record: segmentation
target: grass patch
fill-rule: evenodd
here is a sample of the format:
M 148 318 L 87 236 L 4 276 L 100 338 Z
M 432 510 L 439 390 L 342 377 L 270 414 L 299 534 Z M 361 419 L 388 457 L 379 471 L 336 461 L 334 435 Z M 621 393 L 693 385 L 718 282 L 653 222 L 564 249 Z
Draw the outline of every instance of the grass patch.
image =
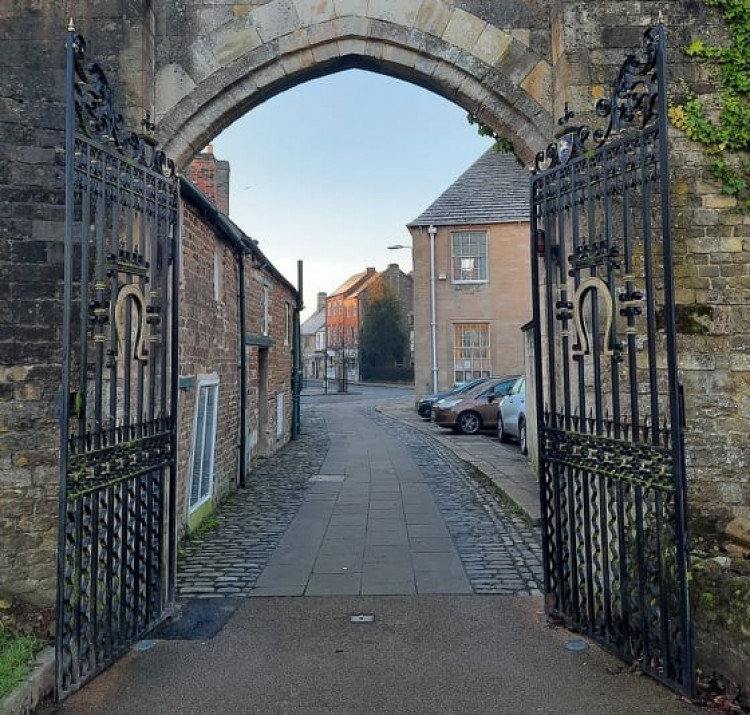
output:
M 16 635 L 0 624 L 0 699 L 9 694 L 18 683 L 22 682 L 29 672 L 35 656 L 41 645 L 38 639 L 31 635 Z

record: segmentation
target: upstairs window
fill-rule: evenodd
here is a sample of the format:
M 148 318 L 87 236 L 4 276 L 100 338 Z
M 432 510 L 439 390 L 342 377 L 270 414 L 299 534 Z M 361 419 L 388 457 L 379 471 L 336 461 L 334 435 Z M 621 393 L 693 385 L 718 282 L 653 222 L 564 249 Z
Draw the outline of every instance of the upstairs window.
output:
M 262 328 L 262 336 L 269 336 L 270 312 L 270 287 L 264 284 L 263 291 L 263 305 Z
M 452 251 L 452 283 L 481 282 L 487 282 L 487 234 L 483 231 L 463 231 L 451 233 Z

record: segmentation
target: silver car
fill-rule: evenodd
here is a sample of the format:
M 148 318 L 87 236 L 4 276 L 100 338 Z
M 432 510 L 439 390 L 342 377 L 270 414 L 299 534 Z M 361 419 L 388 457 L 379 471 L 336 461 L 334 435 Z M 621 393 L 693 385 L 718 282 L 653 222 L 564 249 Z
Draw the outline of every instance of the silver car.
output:
M 498 408 L 497 428 L 498 438 L 501 442 L 507 442 L 512 438 L 517 439 L 522 453 L 527 455 L 527 430 L 525 400 L 525 377 L 521 375 L 513 386 L 509 394 L 500 401 Z

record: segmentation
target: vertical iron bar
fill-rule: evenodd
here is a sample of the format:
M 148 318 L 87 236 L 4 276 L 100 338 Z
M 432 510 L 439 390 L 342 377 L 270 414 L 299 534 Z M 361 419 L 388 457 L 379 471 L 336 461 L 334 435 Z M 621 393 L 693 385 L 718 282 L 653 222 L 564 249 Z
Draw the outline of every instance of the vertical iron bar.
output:
M 127 356 L 119 354 L 118 338 L 115 317 L 115 307 L 118 299 L 119 283 L 117 260 L 120 245 L 119 236 L 120 208 L 119 171 L 115 172 L 118 176 L 114 187 L 108 176 L 111 172 L 113 159 L 105 154 L 104 162 L 106 170 L 103 177 L 105 195 L 111 212 L 110 219 L 110 254 L 108 262 L 110 263 L 110 309 L 109 322 L 110 330 L 109 353 L 110 357 L 109 368 L 109 412 L 108 416 L 109 426 L 109 445 L 114 444 L 117 440 L 116 429 L 118 425 L 118 398 L 117 391 L 118 361 L 122 361 L 123 369 L 127 369 Z
M 156 207 L 152 204 L 155 200 L 157 179 L 146 173 L 145 181 L 144 210 L 147 215 L 147 223 L 145 239 L 150 250 L 149 290 L 147 300 L 155 299 L 159 288 L 158 250 L 158 241 L 156 237 L 157 229 L 157 219 L 155 215 Z M 147 420 L 150 423 L 154 421 L 156 416 L 156 392 L 157 366 L 155 358 L 153 344 L 149 344 L 148 366 L 149 370 L 148 391 Z
M 173 177 L 171 212 L 171 234 L 170 248 L 173 256 L 172 267 L 171 305 L 170 318 L 171 333 L 170 412 L 169 424 L 171 428 L 168 500 L 168 566 L 167 599 L 168 604 L 173 604 L 175 599 L 177 552 L 176 539 L 177 462 L 177 430 L 176 423 L 178 410 L 179 364 L 179 294 L 180 276 L 179 272 L 181 244 L 180 235 L 180 203 L 179 184 L 176 177 Z
M 662 538 L 663 522 L 663 509 L 662 494 L 659 489 L 654 489 L 655 529 L 655 554 L 658 566 L 659 598 L 659 612 L 661 631 L 661 646 L 663 675 L 672 680 L 672 646 L 669 634 L 669 624 L 671 616 L 668 604 L 668 594 L 670 589 L 667 570 L 665 548 L 671 553 L 674 549 L 671 545 L 665 545 Z
M 79 331 L 80 349 L 79 380 L 77 404 L 78 416 L 78 435 L 79 443 L 78 450 L 83 452 L 88 410 L 87 380 L 88 356 L 89 279 L 90 261 L 89 249 L 90 231 L 90 199 L 88 183 L 86 180 L 80 190 L 81 212 L 81 256 L 80 307 L 79 311 L 80 323 Z
M 545 458 L 544 413 L 544 384 L 541 327 L 542 323 L 540 302 L 539 267 L 538 242 L 540 237 L 538 222 L 538 210 L 537 193 L 541 191 L 539 185 L 544 179 L 532 176 L 530 186 L 531 226 L 530 257 L 532 288 L 532 314 L 534 326 L 534 361 L 535 383 L 536 429 L 539 446 L 537 453 L 537 471 L 542 520 L 542 551 L 544 555 L 543 567 L 544 589 L 545 596 L 550 593 L 550 568 L 549 517 L 547 493 L 547 462 Z
M 121 423 L 124 427 L 129 428 L 131 416 L 131 400 L 133 356 L 132 335 L 132 308 L 128 305 L 125 312 L 124 341 L 124 353 L 121 357 L 123 368 L 123 398 Z M 126 198 L 120 195 L 120 200 L 125 204 L 126 226 L 126 235 L 125 248 L 132 258 L 133 242 L 133 221 L 132 208 Z M 130 285 L 133 281 L 132 275 L 125 273 L 125 284 Z M 121 170 L 118 166 L 117 174 L 119 178 Z M 125 440 L 132 439 L 128 435 Z
M 138 247 L 139 253 L 145 264 L 148 260 L 147 247 L 145 193 L 145 172 L 134 168 L 133 175 L 133 185 L 136 196 L 140 195 L 140 202 L 136 201 L 135 205 L 139 208 L 138 217 L 139 229 L 138 233 L 139 243 Z M 144 408 L 145 368 L 144 361 L 139 360 L 137 366 L 137 382 L 136 415 L 135 421 L 136 431 L 134 438 L 143 437 L 143 424 L 145 419 Z M 148 292 L 147 276 L 140 275 L 139 284 L 144 300 L 147 300 Z
M 95 217 L 96 251 L 95 290 L 97 307 L 102 310 L 106 299 L 105 264 L 106 247 L 105 242 L 105 188 L 100 178 L 96 180 L 95 190 L 96 196 Z M 103 388 L 105 327 L 103 322 L 95 322 L 95 337 L 96 345 L 94 382 L 95 390 L 94 424 L 93 428 L 94 438 L 92 448 L 97 449 L 102 446 L 104 428 L 103 419 Z M 91 181 L 92 164 L 96 160 L 103 162 L 102 152 L 87 143 L 87 154 L 89 158 L 87 166 L 88 171 L 87 180 Z M 100 155 L 97 159 L 92 153 Z M 98 315 L 97 321 L 101 320 Z
M 579 591 L 579 565 L 576 545 L 577 531 L 575 521 L 575 482 L 581 479 L 580 470 L 568 466 L 568 507 L 571 517 L 569 525 L 570 535 L 571 590 L 574 595 L 574 615 L 576 622 L 580 623 L 581 617 Z M 570 161 L 571 175 L 571 247 L 572 255 L 576 255 L 580 245 L 580 225 L 579 202 L 585 202 L 585 189 L 579 190 L 579 172 L 586 159 Z M 581 421 L 585 415 L 584 365 L 580 357 L 576 362 L 577 372 L 578 410 Z M 580 284 L 580 270 L 576 267 L 572 267 L 573 291 L 576 292 Z M 571 416 L 569 412 L 566 429 L 571 430 Z M 586 431 L 584 426 L 580 431 Z
M 66 55 L 65 161 L 65 196 L 63 317 L 62 338 L 60 412 L 60 462 L 58 507 L 57 590 L 56 594 L 57 608 L 56 631 L 56 698 L 59 698 L 63 676 L 62 671 L 63 656 L 62 649 L 65 624 L 64 579 L 65 569 L 67 513 L 67 475 L 69 455 L 69 400 L 72 309 L 74 193 L 74 122 L 75 118 L 74 99 L 75 50 L 76 38 L 75 29 L 71 18 L 67 30 Z
M 692 634 L 692 618 L 690 608 L 688 576 L 689 533 L 688 529 L 685 478 L 684 436 L 680 403 L 678 397 L 680 393 L 677 358 L 676 325 L 674 298 L 673 252 L 672 254 L 668 131 L 667 116 L 667 77 L 665 28 L 659 24 L 657 67 L 659 83 L 658 127 L 662 226 L 665 302 L 665 316 L 669 389 L 670 393 L 671 451 L 675 495 L 676 565 L 679 580 L 680 602 L 680 624 L 683 643 L 682 684 L 688 694 L 693 695 L 695 691 Z
M 552 210 L 548 206 L 551 176 L 546 176 L 543 183 L 544 229 L 545 308 L 547 336 L 548 391 L 549 403 L 547 407 L 550 417 L 548 428 L 556 428 L 557 400 L 555 381 L 556 376 L 555 343 L 555 323 L 552 249 L 553 223 L 551 218 Z M 566 612 L 565 598 L 564 559 L 562 533 L 560 493 L 560 472 L 565 469 L 553 461 L 550 465 L 550 477 L 553 488 L 555 507 L 556 554 L 557 572 L 556 582 L 558 593 L 557 607 L 560 612 Z
M 654 444 L 658 445 L 659 399 L 658 391 L 656 347 L 657 333 L 655 312 L 656 308 L 655 286 L 653 264 L 652 237 L 652 226 L 650 213 L 651 195 L 651 189 L 648 172 L 645 135 L 643 135 L 640 146 L 640 170 L 643 193 L 641 198 L 642 224 L 644 248 L 644 260 L 646 289 L 647 325 L 649 371 L 651 439 Z
M 608 299 L 611 303 L 610 345 L 603 345 L 605 350 L 610 349 L 614 352 L 610 357 L 610 407 L 615 415 L 615 405 L 619 412 L 619 401 L 617 397 L 618 384 L 617 377 L 618 357 L 616 347 L 617 343 L 616 296 L 612 251 L 612 216 L 610 174 L 613 163 L 610 150 L 604 150 L 602 154 L 604 167 L 602 181 L 605 245 L 609 257 L 604 266 L 607 276 L 606 284 L 609 292 Z M 605 633 L 609 634 L 612 621 L 611 607 L 609 533 L 608 526 L 609 516 L 608 501 L 610 490 L 610 478 L 602 475 L 599 480 L 599 519 L 603 592 L 602 596 Z M 601 422 L 598 430 L 601 435 Z M 609 428 L 607 424 L 607 433 L 609 436 Z M 600 419 L 604 418 L 600 411 Z M 600 380 L 597 385 L 603 385 Z M 602 391 L 601 386 L 598 391 Z
M 160 310 L 158 314 L 160 363 L 160 417 L 164 420 L 168 416 L 167 412 L 170 383 L 168 370 L 170 353 L 168 352 L 170 324 L 168 318 L 168 308 L 170 265 L 177 258 L 172 255 L 170 229 L 171 205 L 157 201 L 157 235 L 153 238 L 160 244 L 162 256 L 161 281 L 158 303 Z M 162 179 L 158 179 L 159 191 L 156 197 L 164 195 L 167 202 L 171 197 L 171 191 L 167 191 L 167 183 Z

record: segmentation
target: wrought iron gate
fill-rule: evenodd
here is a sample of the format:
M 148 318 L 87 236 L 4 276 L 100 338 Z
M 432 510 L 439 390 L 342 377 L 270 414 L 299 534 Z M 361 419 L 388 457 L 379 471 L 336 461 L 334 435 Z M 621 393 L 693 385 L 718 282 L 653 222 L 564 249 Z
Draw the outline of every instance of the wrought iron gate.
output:
M 85 40 L 70 27 L 68 32 L 67 59 L 65 280 L 62 371 L 60 512 L 58 554 L 58 608 L 56 646 L 56 681 L 58 697 L 73 690 L 119 656 L 136 639 L 158 622 L 175 595 L 175 407 L 177 391 L 177 303 L 178 187 L 174 167 L 150 138 L 154 128 L 147 115 L 141 135 L 127 130 L 112 105 L 112 92 L 100 65 L 85 62 Z
M 627 56 L 609 97 L 598 102 L 595 113 L 609 122 L 607 128 L 593 131 L 583 125 L 561 130 L 556 142 L 538 156 L 532 183 L 532 275 L 534 290 L 536 401 L 544 550 L 546 555 L 545 588 L 548 613 L 588 635 L 674 689 L 691 693 L 694 679 L 687 583 L 687 538 L 681 395 L 677 369 L 670 224 L 664 28 L 658 25 L 645 33 L 643 48 Z M 561 125 L 574 117 L 567 110 Z

